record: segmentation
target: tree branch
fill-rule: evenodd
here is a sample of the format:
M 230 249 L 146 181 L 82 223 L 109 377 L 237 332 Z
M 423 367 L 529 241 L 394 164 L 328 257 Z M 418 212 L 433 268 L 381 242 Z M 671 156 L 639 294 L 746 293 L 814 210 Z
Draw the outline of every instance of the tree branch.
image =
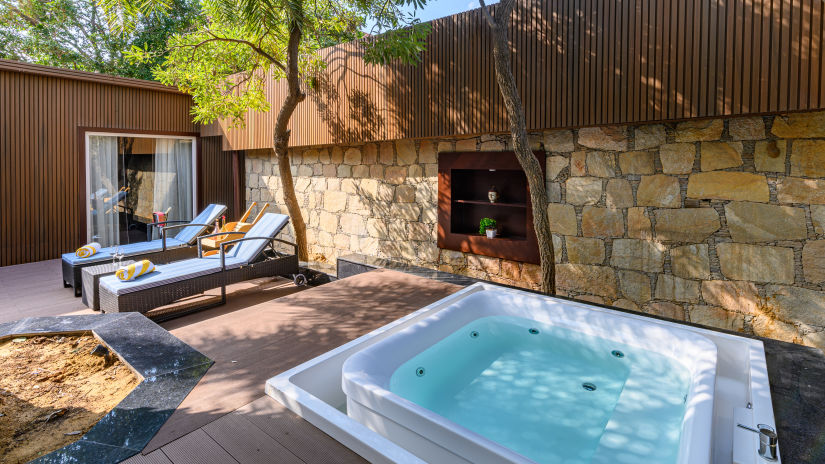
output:
M 260 47 L 249 41 L 242 39 L 238 39 L 226 37 L 221 37 L 209 30 L 206 32 L 211 35 L 215 40 L 220 41 L 236 43 L 246 45 L 253 49 L 257 53 L 265 58 L 285 72 L 287 72 L 286 66 L 283 64 L 276 58 L 265 51 Z

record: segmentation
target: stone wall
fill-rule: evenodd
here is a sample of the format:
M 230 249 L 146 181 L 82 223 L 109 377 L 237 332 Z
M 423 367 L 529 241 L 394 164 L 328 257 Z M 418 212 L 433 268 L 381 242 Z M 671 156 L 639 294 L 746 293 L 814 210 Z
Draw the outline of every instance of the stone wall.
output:
M 553 230 L 557 257 L 557 283 L 560 294 L 703 324 L 825 348 L 825 113 L 798 113 L 777 116 L 687 121 L 673 124 L 588 128 L 531 134 L 532 145 L 547 152 L 548 213 Z M 506 136 L 489 135 L 464 139 L 404 140 L 374 144 L 297 149 L 292 153 L 296 186 L 308 225 L 308 234 L 312 259 L 331 260 L 344 253 L 358 252 L 524 287 L 536 286 L 538 266 L 438 249 L 436 245 L 437 155 L 444 151 L 505 150 L 510 142 Z M 276 165 L 269 151 L 247 154 L 248 201 L 281 199 Z

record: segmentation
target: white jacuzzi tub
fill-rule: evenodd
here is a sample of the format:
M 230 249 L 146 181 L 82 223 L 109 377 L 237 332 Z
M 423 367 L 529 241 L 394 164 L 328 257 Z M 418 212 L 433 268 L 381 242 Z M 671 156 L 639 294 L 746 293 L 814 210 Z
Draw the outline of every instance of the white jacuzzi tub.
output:
M 266 392 L 291 410 L 371 462 L 383 463 L 422 464 L 428 462 L 419 455 L 420 450 L 394 441 L 364 425 L 348 415 L 348 399 L 342 388 L 342 370 L 345 362 L 354 355 L 474 295 L 490 292 L 505 292 L 557 303 L 555 309 L 568 311 L 573 309 L 582 310 L 587 322 L 592 318 L 601 319 L 601 315 L 611 315 L 624 324 L 640 322 L 650 326 L 687 332 L 703 336 L 715 344 L 717 352 L 710 445 L 711 462 L 722 464 L 767 464 L 757 454 L 758 442 L 757 435 L 738 427 L 737 422 L 752 427 L 761 424 L 775 426 L 763 345 L 760 341 L 716 331 L 653 319 L 644 316 L 551 297 L 544 297 L 487 284 L 475 284 L 278 375 L 266 381 Z M 707 446 L 698 451 L 709 450 Z
M 342 376 L 349 416 L 429 462 L 447 463 L 500 462 L 504 463 L 555 462 L 633 463 L 644 462 L 703 464 L 710 462 L 713 407 L 717 348 L 708 338 L 685 330 L 600 312 L 527 293 L 501 289 L 475 293 L 351 356 L 343 365 Z

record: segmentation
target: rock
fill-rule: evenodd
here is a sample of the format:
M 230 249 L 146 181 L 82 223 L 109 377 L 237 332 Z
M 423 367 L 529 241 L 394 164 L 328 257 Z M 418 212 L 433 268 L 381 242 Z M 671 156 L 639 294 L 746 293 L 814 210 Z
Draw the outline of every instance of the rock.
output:
M 787 141 L 783 140 L 756 141 L 754 152 L 754 160 L 756 171 L 776 172 L 783 173 L 786 171 L 785 164 Z
M 481 151 L 502 151 L 506 149 L 505 144 L 500 141 L 496 140 L 492 140 L 488 141 L 485 141 L 480 144 L 479 149 Z
M 700 165 L 702 171 L 708 171 L 719 170 L 741 166 L 742 162 L 741 154 L 743 150 L 742 142 L 701 142 L 701 154 Z
M 666 131 L 663 125 L 643 125 L 645 126 L 640 126 L 635 129 L 634 137 L 635 139 L 634 148 L 638 150 L 658 147 L 659 146 L 666 142 Z
M 644 151 L 632 151 L 619 154 L 619 166 L 623 175 L 636 174 L 654 174 L 654 156 L 652 152 Z
M 466 257 L 468 267 L 485 271 L 490 274 L 499 274 L 501 267 L 501 261 L 499 258 L 475 255 L 469 253 Z
M 813 224 L 815 233 L 820 235 L 825 234 L 825 205 L 811 205 L 810 207 L 812 223 Z
M 606 189 L 606 205 L 611 208 L 625 208 L 632 207 L 634 203 L 631 184 L 625 179 L 615 178 L 608 181 Z
M 609 267 L 569 263 L 556 265 L 556 278 L 557 285 L 560 290 L 595 294 L 610 298 L 618 298 L 618 292 L 614 270 Z
M 675 139 L 678 142 L 711 141 L 720 139 L 724 128 L 724 124 L 722 120 L 718 119 L 702 120 L 694 120 L 696 119 L 679 123 L 676 128 Z
M 731 331 L 740 332 L 744 331 L 744 317 L 743 315 L 727 311 L 725 309 L 713 306 L 701 305 L 695 305 L 688 308 L 688 314 L 690 322 L 710 327 L 718 328 Z
M 384 178 L 388 183 L 393 184 L 402 184 L 406 179 L 408 170 L 402 166 L 389 166 L 385 168 Z
M 614 127 L 591 127 L 579 129 L 578 134 L 578 143 L 583 146 L 595 149 L 611 151 L 625 151 L 627 148 L 627 138 L 624 128 Z
M 414 141 L 407 139 L 405 140 L 399 140 L 395 142 L 396 147 L 397 161 L 399 165 L 410 165 L 415 163 L 418 158 Z
M 323 210 L 320 215 L 319 228 L 323 231 L 329 233 L 334 233 L 337 231 L 338 221 L 338 216 L 334 214 L 329 213 Z
M 646 305 L 643 309 L 644 312 L 662 317 L 681 321 L 685 321 L 685 315 L 684 308 L 678 304 L 670 302 L 656 302 Z
M 449 250 L 442 250 L 441 255 L 441 261 L 446 264 L 457 266 L 461 267 L 465 265 L 465 254 L 459 251 Z
M 825 112 L 808 112 L 806 113 L 796 113 L 784 115 L 780 115 L 774 118 L 771 133 L 780 138 L 825 138 Z
M 348 148 L 344 154 L 343 163 L 349 165 L 357 165 L 361 163 L 362 156 L 360 150 L 356 148 Z
M 569 162 L 567 157 L 563 156 L 549 156 L 546 160 L 546 168 L 547 180 L 551 181 L 556 180 L 559 175 L 563 169 L 567 168 Z
M 627 236 L 630 238 L 634 238 L 648 240 L 653 238 L 651 222 L 647 215 L 645 208 L 641 207 L 628 208 L 627 219 Z
M 544 132 L 543 137 L 544 149 L 549 152 L 571 152 L 575 150 L 573 132 L 569 130 L 554 130 L 550 131 Z
M 710 279 L 710 269 L 708 249 L 708 244 L 695 244 L 671 248 L 671 266 L 673 274 L 679 277 L 697 279 Z
M 624 235 L 624 221 L 622 211 L 617 209 L 588 206 L 584 206 L 582 214 L 582 235 L 586 237 L 620 237 Z
M 566 238 L 567 255 L 569 262 L 583 264 L 603 264 L 605 257 L 604 241 L 600 239 L 570 236 Z
M 573 205 L 553 203 L 549 203 L 547 210 L 548 218 L 551 232 L 572 236 L 577 235 L 578 228 L 576 214 Z
M 637 206 L 652 206 L 670 208 L 677 208 L 681 206 L 681 199 L 680 188 L 678 179 L 674 177 L 657 174 L 658 175 L 644 176 L 642 177 L 637 190 Z
M 328 212 L 336 212 L 345 210 L 348 196 L 345 192 L 339 191 L 328 191 L 323 192 L 324 210 Z
M 821 140 L 797 140 L 793 142 L 790 160 L 790 176 L 813 177 L 825 177 L 825 141 Z
M 742 281 L 712 280 L 702 282 L 702 297 L 705 302 L 716 306 L 720 306 L 731 311 L 747 314 L 756 315 L 761 313 L 759 309 L 760 301 L 757 288 L 753 283 Z
M 780 177 L 777 182 L 777 196 L 778 202 L 796 204 L 794 203 L 820 204 L 825 205 L 825 180 L 817 179 L 805 179 L 794 177 Z
M 611 178 L 616 176 L 615 159 L 613 154 L 604 152 L 589 152 L 586 156 L 587 171 L 590 176 Z
M 769 285 L 765 287 L 766 299 L 766 305 L 771 313 L 775 314 L 780 320 L 797 322 L 818 327 L 825 327 L 825 293 L 800 287 L 776 285 Z
M 753 318 L 751 323 L 754 334 L 758 336 L 780 340 L 795 343 L 801 341 L 797 329 L 793 325 L 777 320 L 772 317 L 764 315 L 760 315 Z
M 557 182 L 546 182 L 546 191 L 547 201 L 550 203 L 557 203 L 561 202 L 561 184 Z
M 562 255 L 564 248 L 564 241 L 563 237 L 557 234 L 553 234 L 553 243 L 554 255 L 555 263 L 561 263 L 562 259 Z
M 675 143 L 660 146 L 659 155 L 664 174 L 687 174 L 692 172 L 693 168 L 696 151 L 695 145 L 691 143 Z
M 578 177 L 586 175 L 586 153 L 582 151 L 578 152 L 571 153 L 570 168 L 570 176 L 574 176 Z
M 476 151 L 477 143 L 477 138 L 467 138 L 469 139 L 464 139 L 456 141 L 456 151 Z
M 402 219 L 409 221 L 418 221 L 421 214 L 421 206 L 413 203 L 396 203 L 392 205 L 391 204 L 389 213 L 391 217 Z
M 605 300 L 602 297 L 593 295 L 579 295 L 574 298 L 578 301 L 589 303 L 593 303 L 602 305 L 605 304 Z
M 345 234 L 358 235 L 367 235 L 366 224 L 365 218 L 359 215 L 350 213 L 346 213 L 341 215 L 339 219 L 341 231 Z
M 394 163 L 395 154 L 394 151 L 394 144 L 391 142 L 384 142 L 380 144 L 379 151 L 379 160 L 381 164 L 390 165 Z
M 639 303 L 648 302 L 651 298 L 651 289 L 650 280 L 648 276 L 642 273 L 628 270 L 618 270 L 617 273 L 620 290 L 623 296 L 635 302 Z
M 656 242 L 644 240 L 632 239 L 615 239 L 613 243 L 612 255 L 610 261 L 611 266 L 619 268 L 638 270 L 648 272 L 662 272 L 664 259 L 664 247 Z
M 729 134 L 733 140 L 759 140 L 765 138 L 765 124 L 762 118 L 758 116 L 746 117 L 736 118 L 729 120 Z
M 698 302 L 700 294 L 699 285 L 698 281 L 689 280 L 674 276 L 665 274 L 660 274 L 657 279 L 655 297 L 657 299 L 685 302 Z
M 722 274 L 733 280 L 742 280 L 758 282 L 787 283 L 794 283 L 794 257 L 792 248 L 753 245 L 733 243 L 719 243 L 716 247 Z
M 812 332 L 803 334 L 803 344 L 807 346 L 811 346 L 819 349 L 825 351 L 825 331 L 820 331 L 818 332 Z
M 620 299 L 613 302 L 612 306 L 618 308 L 635 311 L 639 311 L 639 308 L 637 304 L 627 299 Z
M 600 178 L 588 177 L 571 177 L 565 182 L 566 198 L 567 203 L 574 205 L 592 205 L 597 203 L 601 199 L 602 191 L 602 181 Z
M 825 283 L 825 240 L 816 240 L 814 241 L 809 241 L 804 245 L 802 255 L 803 274 L 807 282 L 816 283 Z
M 436 147 L 434 142 L 430 140 L 422 140 L 419 149 L 419 158 L 418 162 L 423 164 L 432 163 L 437 163 L 437 152 Z
M 659 209 L 655 211 L 656 222 L 655 227 L 655 236 L 657 240 L 667 242 L 677 242 L 700 243 L 721 228 L 718 212 L 712 208 L 688 208 L 686 209 Z
M 342 147 L 336 146 L 332 148 L 331 159 L 331 163 L 334 164 L 341 164 L 343 161 L 344 157 L 344 153 L 341 148 Z
M 110 353 L 109 349 L 105 346 L 101 344 L 97 344 L 91 351 L 90 354 L 94 356 L 101 357 L 107 357 Z
M 395 195 L 395 202 L 406 203 L 411 203 L 415 202 L 415 197 L 416 191 L 414 186 L 408 185 L 400 185 L 396 188 Z
M 710 199 L 743 201 L 768 202 L 770 197 L 767 181 L 764 175 L 742 172 L 713 171 L 691 174 L 688 182 L 687 197 L 698 199 Z
M 516 281 L 520 280 L 521 276 L 520 268 L 518 263 L 513 261 L 505 260 L 501 260 L 501 276 L 512 281 Z
M 807 230 L 805 213 L 804 209 L 791 207 L 748 202 L 732 202 L 725 205 L 725 214 L 731 237 L 735 242 L 768 242 L 780 240 L 799 240 L 807 238 Z

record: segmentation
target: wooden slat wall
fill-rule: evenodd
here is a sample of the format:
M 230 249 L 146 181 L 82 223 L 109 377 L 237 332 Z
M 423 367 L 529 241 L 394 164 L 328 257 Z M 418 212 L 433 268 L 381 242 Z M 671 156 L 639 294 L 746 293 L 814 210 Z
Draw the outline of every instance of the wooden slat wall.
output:
M 212 203 L 224 204 L 228 207 L 226 215 L 227 221 L 238 219 L 244 211 L 238 211 L 236 207 L 235 194 L 236 183 L 240 183 L 239 188 L 242 193 L 245 187 L 245 174 L 241 172 L 236 180 L 233 170 L 233 153 L 222 151 L 222 141 L 220 137 L 201 137 L 201 165 L 199 170 L 200 182 L 200 200 L 201 206 Z M 243 153 L 239 153 L 239 163 L 242 172 L 244 163 Z
M 514 73 L 520 89 L 530 130 L 818 109 L 825 107 L 822 78 L 825 68 L 822 52 L 825 24 L 822 0 L 522 0 L 511 22 Z M 484 133 L 508 130 L 493 70 L 491 37 L 479 9 L 434 21 L 427 50 L 417 67 L 398 65 L 382 67 L 364 65 L 358 45 L 350 42 L 320 52 L 328 64 L 317 91 L 313 91 L 293 116 L 291 146 L 297 146 Z M 228 130 L 222 122 L 204 128 L 204 135 L 226 135 L 224 149 L 271 148 L 272 122 L 285 93 L 283 83 L 270 81 L 267 86 L 273 112 L 250 115 L 246 129 Z
M 113 128 L 132 130 L 198 132 L 200 128 L 192 123 L 190 114 L 191 98 L 149 82 L 144 83 L 148 89 L 138 88 L 135 80 L 81 73 L 82 79 L 59 70 L 50 76 L 46 67 L 0 61 L 0 218 L 0 266 L 50 259 L 75 248 L 86 237 L 79 237 L 85 221 L 78 206 L 83 197 L 80 188 L 84 174 L 78 127 Z

